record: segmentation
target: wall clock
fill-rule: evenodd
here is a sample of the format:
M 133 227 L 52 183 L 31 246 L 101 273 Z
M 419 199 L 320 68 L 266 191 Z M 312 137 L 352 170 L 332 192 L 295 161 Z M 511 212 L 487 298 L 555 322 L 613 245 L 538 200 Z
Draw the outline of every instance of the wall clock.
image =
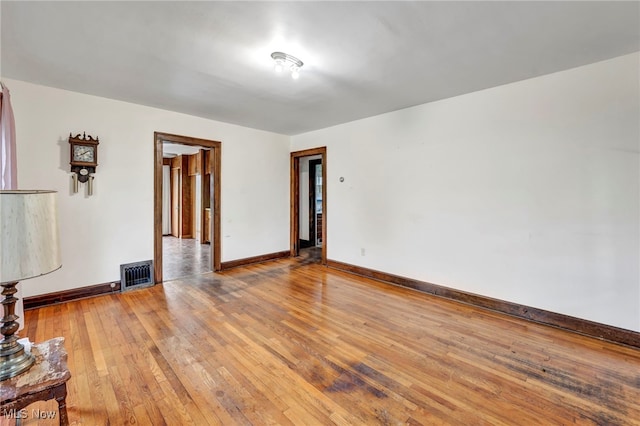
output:
M 92 195 L 93 191 L 93 180 L 97 165 L 99 137 L 94 138 L 85 133 L 74 136 L 70 133 L 69 137 L 70 151 L 70 159 L 71 171 L 73 174 L 74 192 L 78 192 L 78 182 L 88 182 L 88 195 Z

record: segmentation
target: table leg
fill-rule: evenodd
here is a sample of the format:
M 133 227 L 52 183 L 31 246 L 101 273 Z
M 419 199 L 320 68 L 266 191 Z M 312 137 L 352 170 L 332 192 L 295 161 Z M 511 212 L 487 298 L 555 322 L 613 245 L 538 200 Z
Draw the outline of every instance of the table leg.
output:
M 66 382 L 55 388 L 55 398 L 58 403 L 59 413 L 60 418 L 59 422 L 60 426 L 68 426 L 69 424 L 66 407 L 66 397 L 67 395 Z

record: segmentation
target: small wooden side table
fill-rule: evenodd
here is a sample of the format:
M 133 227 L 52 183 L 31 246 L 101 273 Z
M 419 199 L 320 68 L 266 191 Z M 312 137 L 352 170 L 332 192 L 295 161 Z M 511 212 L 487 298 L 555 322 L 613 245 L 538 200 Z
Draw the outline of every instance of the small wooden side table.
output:
M 66 365 L 67 353 L 64 347 L 64 337 L 59 337 L 32 346 L 31 352 L 35 357 L 35 364 L 26 372 L 15 377 L 0 382 L 0 415 L 10 413 L 19 413 L 22 409 L 35 402 L 56 399 L 59 409 L 59 424 L 65 426 L 69 424 L 66 409 L 66 398 L 67 392 L 66 383 L 72 375 Z

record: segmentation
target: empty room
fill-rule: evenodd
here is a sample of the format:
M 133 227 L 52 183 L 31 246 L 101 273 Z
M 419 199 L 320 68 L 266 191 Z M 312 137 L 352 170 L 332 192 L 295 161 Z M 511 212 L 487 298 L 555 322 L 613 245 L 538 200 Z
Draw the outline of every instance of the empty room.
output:
M 0 425 L 507 425 L 640 425 L 640 1 L 237 1 L 4 1 L 0 2 L 0 78 L 2 85 L 0 125 L 0 280 L 3 310 L 0 328 Z

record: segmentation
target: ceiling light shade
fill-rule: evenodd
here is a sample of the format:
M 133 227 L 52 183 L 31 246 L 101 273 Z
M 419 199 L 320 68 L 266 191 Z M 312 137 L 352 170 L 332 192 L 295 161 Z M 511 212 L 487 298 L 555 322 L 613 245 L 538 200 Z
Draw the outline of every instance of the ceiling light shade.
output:
M 283 71 L 285 67 L 285 64 L 283 60 L 279 58 L 276 58 L 274 67 L 275 71 L 279 73 Z
M 298 79 L 299 77 L 299 67 L 292 65 L 291 68 L 291 77 L 294 79 Z
M 299 76 L 300 70 L 304 63 L 299 59 L 291 55 L 287 54 L 283 52 L 273 52 L 271 56 L 275 63 L 274 67 L 277 72 L 281 72 L 287 67 L 291 73 L 292 78 L 297 79 Z

